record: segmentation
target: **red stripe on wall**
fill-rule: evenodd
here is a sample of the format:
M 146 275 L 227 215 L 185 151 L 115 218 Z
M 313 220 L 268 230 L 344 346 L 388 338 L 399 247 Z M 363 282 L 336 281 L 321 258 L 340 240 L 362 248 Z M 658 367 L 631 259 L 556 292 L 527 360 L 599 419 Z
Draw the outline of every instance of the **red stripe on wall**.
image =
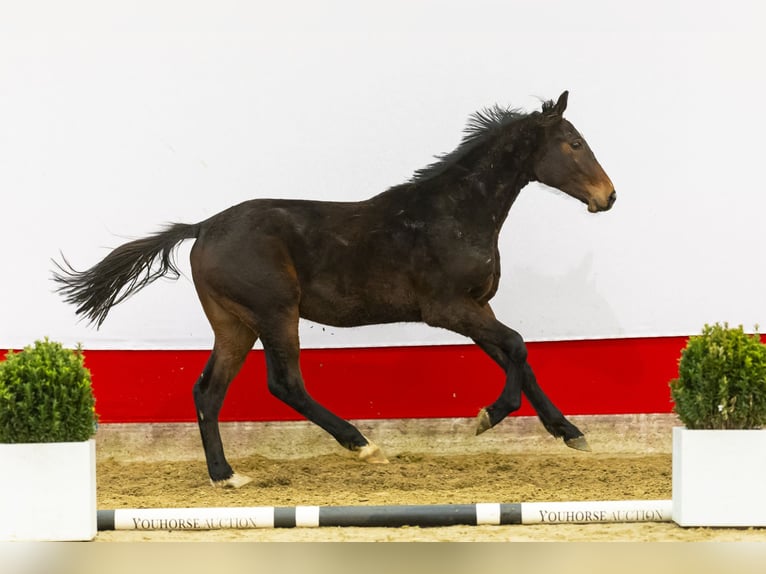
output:
M 300 364 L 308 391 L 329 409 L 346 419 L 392 418 L 470 417 L 497 398 L 505 380 L 502 372 L 480 349 L 472 345 L 419 347 L 303 350 Z M 658 338 L 617 339 L 528 343 L 529 359 L 540 384 L 555 404 L 567 415 L 657 413 L 672 412 L 668 384 L 677 374 L 677 362 L 686 337 L 662 337 Z M 208 360 L 208 351 L 150 351 L 85 350 L 86 365 L 91 370 L 97 409 L 101 422 L 189 422 L 196 420 L 191 388 Z M 263 351 L 253 351 L 231 386 L 221 414 L 221 421 L 270 421 L 301 420 L 301 416 L 269 394 L 266 384 Z M 526 400 L 517 415 L 535 414 Z

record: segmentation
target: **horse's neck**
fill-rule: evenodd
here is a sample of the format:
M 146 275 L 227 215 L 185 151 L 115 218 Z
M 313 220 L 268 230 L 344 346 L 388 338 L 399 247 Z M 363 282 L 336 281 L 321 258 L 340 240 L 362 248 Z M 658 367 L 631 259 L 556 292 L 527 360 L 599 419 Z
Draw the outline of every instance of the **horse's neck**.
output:
M 532 150 L 508 159 L 496 146 L 496 142 L 489 142 L 475 148 L 468 154 L 435 176 L 421 181 L 411 182 L 385 192 L 385 196 L 400 198 L 409 197 L 410 205 L 417 205 L 422 217 L 442 218 L 446 215 L 458 220 L 472 220 L 478 225 L 500 229 L 520 192 L 529 182 L 534 180 L 531 167 Z
M 513 178 L 506 178 L 498 182 L 489 182 L 487 193 L 489 206 L 498 224 L 501 226 L 507 217 L 510 210 L 522 190 L 531 180 L 527 177 L 518 176 Z
M 501 226 L 522 189 L 534 179 L 531 168 L 533 151 L 531 149 L 509 158 L 500 148 L 496 142 L 487 142 L 486 147 L 480 151 L 470 165 L 462 164 L 463 174 L 461 187 L 469 202 L 485 213 L 487 217 L 497 225 Z
M 441 193 L 454 194 L 457 188 L 462 200 L 455 205 L 458 218 L 464 217 L 467 210 L 473 214 L 473 219 L 482 220 L 486 225 L 498 228 L 502 226 L 511 208 L 522 190 L 533 178 L 523 171 L 506 167 L 497 167 L 488 162 L 484 168 L 477 169 L 458 181 L 454 180 L 442 188 Z

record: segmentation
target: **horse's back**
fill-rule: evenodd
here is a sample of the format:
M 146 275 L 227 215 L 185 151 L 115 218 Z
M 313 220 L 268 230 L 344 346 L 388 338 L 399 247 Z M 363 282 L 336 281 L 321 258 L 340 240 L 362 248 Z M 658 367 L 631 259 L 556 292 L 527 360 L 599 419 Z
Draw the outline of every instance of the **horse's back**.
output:
M 241 304 L 262 306 L 264 301 L 284 305 L 289 301 L 299 306 L 301 316 L 325 324 L 344 326 L 420 319 L 408 264 L 415 230 L 404 224 L 392 225 L 391 209 L 377 198 L 359 202 L 336 202 L 281 199 L 254 199 L 229 208 L 203 222 L 198 239 L 192 250 L 192 268 L 195 281 L 237 298 Z

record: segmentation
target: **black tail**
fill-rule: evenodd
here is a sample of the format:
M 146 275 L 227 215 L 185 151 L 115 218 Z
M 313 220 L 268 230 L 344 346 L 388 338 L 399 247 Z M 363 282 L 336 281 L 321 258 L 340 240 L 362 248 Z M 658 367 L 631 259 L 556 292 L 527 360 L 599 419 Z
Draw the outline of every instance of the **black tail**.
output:
M 173 259 L 176 245 L 186 239 L 197 238 L 200 224 L 184 224 L 176 223 L 153 235 L 127 243 L 115 249 L 100 262 L 89 269 L 81 272 L 74 270 L 62 253 L 63 264 L 53 261 L 59 271 L 53 273 L 53 279 L 61 285 L 55 290 L 62 294 L 66 302 L 77 305 L 76 313 L 84 315 L 90 323 L 95 322 L 97 327 L 102 324 L 111 308 L 159 278 L 168 275 L 173 279 L 177 279 L 180 273 Z

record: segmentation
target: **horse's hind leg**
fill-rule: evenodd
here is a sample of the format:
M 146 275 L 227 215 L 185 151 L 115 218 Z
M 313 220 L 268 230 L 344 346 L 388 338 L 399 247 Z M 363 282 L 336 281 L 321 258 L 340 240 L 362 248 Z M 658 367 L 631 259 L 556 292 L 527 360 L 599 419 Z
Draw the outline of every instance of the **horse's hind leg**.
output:
M 221 407 L 230 383 L 243 364 L 256 339 L 255 333 L 236 318 L 208 299 L 202 303 L 215 333 L 214 349 L 200 377 L 194 386 L 193 393 L 197 414 L 197 418 L 210 479 L 214 486 L 238 488 L 252 481 L 249 477 L 235 473 L 225 458 L 218 420 Z
M 379 448 L 363 435 L 356 427 L 333 413 L 313 399 L 306 390 L 299 366 L 298 315 L 297 309 L 287 309 L 274 314 L 268 322 L 269 328 L 264 327 L 261 338 L 264 346 L 267 367 L 268 387 L 272 394 L 333 436 L 341 446 L 358 453 L 359 458 L 371 463 L 387 463 L 388 461 Z

